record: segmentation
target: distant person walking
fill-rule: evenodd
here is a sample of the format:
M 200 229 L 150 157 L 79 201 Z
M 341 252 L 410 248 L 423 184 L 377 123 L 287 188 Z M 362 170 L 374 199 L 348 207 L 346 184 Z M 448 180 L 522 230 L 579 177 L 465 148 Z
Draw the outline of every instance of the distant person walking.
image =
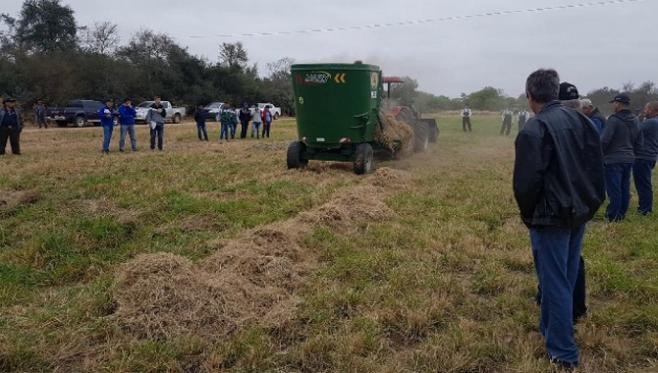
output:
M 635 159 L 635 149 L 642 148 L 642 135 L 638 118 L 629 110 L 631 101 L 627 94 L 619 94 L 610 102 L 613 106 L 615 114 L 608 118 L 601 140 L 604 158 L 606 177 L 606 187 L 609 200 L 606 217 L 611 222 L 616 222 L 624 219 L 628 210 L 630 201 L 630 182 L 632 169 Z
M 36 104 L 34 109 L 35 113 L 35 118 L 39 129 L 43 128 L 47 129 L 48 128 L 47 119 L 47 108 L 43 101 L 42 100 L 38 100 L 37 104 Z
M 202 105 L 199 105 L 195 113 L 194 117 L 196 124 L 197 128 L 197 132 L 199 140 L 204 141 L 208 141 L 208 138 L 206 122 L 208 114 Z
M 12 98 L 6 98 L 0 108 L 0 156 L 5 154 L 7 142 L 9 140 L 12 152 L 13 155 L 21 155 L 20 144 L 20 136 L 23 126 L 23 119 L 21 111 L 16 106 L 16 100 Z
M 260 138 L 260 131 L 262 123 L 262 115 L 261 110 L 257 107 L 259 106 L 255 106 L 254 111 L 252 117 L 252 132 L 251 137 L 254 138 Z
M 108 99 L 105 104 L 105 106 L 98 111 L 98 116 L 100 120 L 103 131 L 103 139 L 102 152 L 107 155 L 110 151 L 110 145 L 114 127 L 114 118 L 117 114 L 115 110 L 113 101 Z
M 566 108 L 558 101 L 559 77 L 555 70 L 538 70 L 529 76 L 526 83 L 526 91 L 531 109 L 536 114 L 527 123 L 516 139 L 516 156 L 514 172 L 514 193 L 523 221 L 529 229 L 535 266 L 542 293 L 541 302 L 540 332 L 544 338 L 549 358 L 555 364 L 568 369 L 578 367 L 579 353 L 574 337 L 573 318 L 573 291 L 576 282 L 586 223 L 591 220 L 605 198 L 603 160 L 599 136 L 587 118 L 578 112 Z
M 464 133 L 465 132 L 472 132 L 472 126 L 471 121 L 472 111 L 468 105 L 466 105 L 462 111 L 461 115 L 462 119 L 462 124 Z
M 509 136 L 511 132 L 513 117 L 513 112 L 508 108 L 503 112 L 502 116 L 502 120 L 503 120 L 500 132 L 500 135 L 504 135 Z
M 582 110 L 585 115 L 590 119 L 595 126 L 600 135 L 602 134 L 606 124 L 606 119 L 601 113 L 599 109 L 595 107 L 590 99 L 582 99 Z
M 528 111 L 524 110 L 523 110 L 519 112 L 518 119 L 518 131 L 520 132 L 522 130 L 529 118 L 529 114 Z
M 643 215 L 650 215 L 653 211 L 653 200 L 652 173 L 658 159 L 658 101 L 647 103 L 644 110 L 646 119 L 640 126 L 641 135 L 643 139 L 643 144 L 636 149 L 636 155 L 633 170 L 634 181 L 638 195 L 639 201 L 638 212 Z
M 221 112 L 220 117 L 221 128 L 220 133 L 220 142 L 224 139 L 229 142 L 230 133 L 232 128 L 237 125 L 237 119 L 235 113 L 230 104 L 225 104 Z
M 247 103 L 243 103 L 242 107 L 239 112 L 239 118 L 241 125 L 240 139 L 244 139 L 246 138 L 250 120 L 251 120 L 252 116 L 250 109 Z
M 157 142 L 157 148 L 159 151 L 163 151 L 164 135 L 164 127 L 167 115 L 166 109 L 162 103 L 160 96 L 156 96 L 150 110 L 149 111 L 146 120 L 150 127 L 150 148 L 152 151 L 156 149 L 156 140 Z
M 137 142 L 135 130 L 135 123 L 136 111 L 133 106 L 131 98 L 126 98 L 123 103 L 119 108 L 120 135 L 119 146 L 119 151 L 124 153 L 125 149 L 125 142 L 126 134 L 128 134 L 130 138 L 131 146 L 131 150 L 136 153 L 137 149 Z
M 270 107 L 269 105 L 266 105 L 262 113 L 263 130 L 262 137 L 265 138 L 265 137 L 270 138 L 270 134 L 271 126 L 273 120 L 273 116 L 271 112 Z

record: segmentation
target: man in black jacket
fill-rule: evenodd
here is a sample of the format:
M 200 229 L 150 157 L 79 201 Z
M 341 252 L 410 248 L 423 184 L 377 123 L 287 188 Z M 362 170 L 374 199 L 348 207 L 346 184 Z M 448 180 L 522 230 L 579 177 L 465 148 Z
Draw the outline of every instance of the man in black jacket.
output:
M 591 122 L 581 113 L 564 107 L 558 100 L 559 76 L 555 70 L 538 70 L 529 76 L 525 86 L 530 106 L 536 116 L 529 120 L 517 137 L 514 177 L 514 193 L 524 222 L 529 229 L 537 275 L 542 290 L 540 330 L 544 338 L 549 357 L 554 363 L 568 368 L 578 366 L 579 352 L 575 342 L 573 326 L 573 290 L 575 286 L 586 223 L 591 220 L 605 198 L 603 160 L 599 136 Z
M 611 222 L 616 222 L 624 219 L 629 207 L 630 199 L 630 183 L 632 168 L 635 158 L 635 149 L 642 147 L 642 138 L 637 117 L 629 110 L 630 104 L 630 97 L 625 94 L 620 94 L 611 101 L 615 112 L 607 121 L 601 139 L 604 156 L 606 188 L 609 200 L 606 217 Z
M 23 125 L 22 113 L 16 108 L 16 101 L 12 98 L 6 98 L 0 109 L 0 155 L 4 155 L 8 139 L 12 150 L 12 154 L 16 155 L 20 155 L 20 135 Z
M 633 168 L 633 174 L 639 200 L 638 212 L 643 215 L 648 215 L 652 213 L 653 207 L 652 173 L 658 159 L 658 101 L 646 103 L 645 110 L 646 121 L 640 125 L 640 129 L 643 140 L 643 145 L 635 150 L 636 154 L 635 162 Z
M 251 120 L 252 116 L 251 110 L 250 110 L 248 105 L 245 101 L 245 103 L 243 103 L 242 107 L 239 112 L 239 119 L 241 123 L 241 131 L 240 136 L 241 140 L 246 138 L 250 120 Z

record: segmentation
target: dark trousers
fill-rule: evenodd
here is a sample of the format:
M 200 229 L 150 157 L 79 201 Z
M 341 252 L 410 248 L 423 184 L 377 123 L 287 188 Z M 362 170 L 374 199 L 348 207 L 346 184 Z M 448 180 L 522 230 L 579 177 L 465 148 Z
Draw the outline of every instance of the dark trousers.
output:
M 463 131 L 466 132 L 472 132 L 472 128 L 471 121 L 470 117 L 463 117 L 462 119 Z
M 46 128 L 47 130 L 48 126 L 47 121 L 45 117 L 41 117 L 37 116 L 36 120 L 38 125 L 38 128 Z
M 264 122 L 263 125 L 263 130 L 262 137 L 265 138 L 265 137 L 269 138 L 270 136 L 270 132 L 271 122 Z
M 241 121 L 241 127 L 240 138 L 243 139 L 247 137 L 248 128 L 249 124 L 249 121 Z
M 500 134 L 503 135 L 510 135 L 511 132 L 512 122 L 511 120 L 504 120 L 502 125 L 501 127 Z
M 0 127 L 0 155 L 4 155 L 7 143 L 8 139 L 9 140 L 13 154 L 20 155 L 20 128 L 14 127 Z
M 150 129 L 150 146 L 151 150 L 155 150 L 156 146 L 156 138 L 157 140 L 157 147 L 159 150 L 163 150 L 164 125 L 162 124 L 157 124 L 154 129 Z
M 199 140 L 206 141 L 208 141 L 208 137 L 206 123 L 201 123 L 197 122 L 197 131 Z
M 639 200 L 638 212 L 644 215 L 652 213 L 653 200 L 652 179 L 652 172 L 656 165 L 656 161 L 653 161 L 641 159 L 637 159 L 633 166 L 633 176 Z
M 220 132 L 220 141 L 223 139 L 227 140 L 228 142 L 229 138 L 229 134 L 231 125 L 229 124 L 222 123 L 221 125 Z
M 630 181 L 632 169 L 632 164 L 605 164 L 605 178 L 606 188 L 609 200 L 609 204 L 606 213 L 606 217 L 610 222 L 619 221 L 624 219 L 628 210 L 630 202 Z
M 586 297 L 586 287 L 585 264 L 582 255 L 580 258 L 577 278 L 573 294 L 573 322 L 574 324 L 581 318 L 585 316 L 587 312 Z M 538 286 L 538 292 L 536 298 L 537 305 L 541 305 L 542 290 L 540 286 Z
M 579 359 L 579 352 L 575 341 L 573 323 L 573 301 L 580 263 L 580 259 L 585 229 L 585 225 L 575 229 L 552 227 L 532 228 L 530 234 L 536 271 L 541 289 L 541 305 L 540 328 L 541 333 L 544 337 L 549 358 L 572 364 L 577 364 Z

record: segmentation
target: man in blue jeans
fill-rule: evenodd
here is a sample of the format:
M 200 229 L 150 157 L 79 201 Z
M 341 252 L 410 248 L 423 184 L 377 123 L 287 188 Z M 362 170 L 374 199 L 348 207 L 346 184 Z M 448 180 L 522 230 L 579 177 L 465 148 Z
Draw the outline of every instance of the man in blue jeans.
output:
M 137 150 L 137 143 L 135 131 L 134 127 L 135 125 L 136 110 L 133 108 L 131 99 L 128 98 L 124 100 L 124 102 L 119 108 L 120 134 L 119 148 L 120 152 L 124 152 L 125 148 L 125 142 L 126 134 L 128 134 L 130 138 L 131 144 L 131 150 L 135 153 Z
M 103 140 L 102 151 L 104 154 L 108 154 L 113 131 L 114 123 L 114 118 L 116 113 L 113 107 L 113 100 L 106 100 L 106 105 L 99 110 L 98 113 L 103 131 Z
M 605 198 L 603 160 L 599 135 L 590 121 L 581 113 L 563 106 L 558 99 L 560 80 L 556 70 L 538 70 L 529 76 L 526 83 L 526 91 L 530 107 L 535 114 L 526 124 L 516 139 L 516 157 L 514 173 L 514 193 L 523 221 L 529 229 L 536 271 L 542 292 L 541 297 L 540 331 L 544 338 L 549 360 L 558 366 L 570 369 L 577 367 L 579 360 L 579 351 L 575 342 L 573 322 L 573 294 L 576 282 L 586 223 L 591 220 Z
M 646 120 L 640 127 L 641 135 L 643 139 L 642 145 L 635 150 L 636 154 L 633 170 L 634 180 L 638 195 L 639 201 L 638 212 L 643 215 L 648 215 L 652 213 L 653 205 L 652 172 L 655 167 L 658 156 L 658 101 L 647 103 L 645 109 Z
M 605 167 L 605 180 L 609 203 L 606 213 L 607 220 L 611 222 L 617 222 L 624 219 L 628 210 L 630 201 L 630 183 L 632 168 L 635 158 L 635 149 L 639 149 L 643 142 L 638 119 L 629 109 L 631 101 L 627 94 L 619 94 L 611 102 L 615 113 L 608 119 L 601 138 Z

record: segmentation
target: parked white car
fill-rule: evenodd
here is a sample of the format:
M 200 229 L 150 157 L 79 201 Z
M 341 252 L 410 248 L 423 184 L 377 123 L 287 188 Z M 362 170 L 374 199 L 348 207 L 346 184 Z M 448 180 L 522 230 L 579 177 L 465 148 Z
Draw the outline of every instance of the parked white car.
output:
M 272 113 L 273 117 L 275 120 L 279 118 L 282 114 L 281 109 L 280 107 L 276 107 L 274 104 L 270 103 L 258 103 L 258 108 L 262 111 L 266 106 L 270 106 L 270 112 Z
M 204 107 L 205 112 L 206 111 L 208 120 L 213 120 L 217 122 L 221 121 L 220 120 L 221 112 L 225 104 L 222 102 L 212 102 Z
M 186 109 L 183 107 L 173 107 L 170 101 L 161 101 L 166 111 L 166 118 L 167 122 L 180 123 L 186 115 Z M 136 121 L 145 121 L 149 110 L 154 101 L 146 101 L 141 103 L 135 108 L 136 112 Z

